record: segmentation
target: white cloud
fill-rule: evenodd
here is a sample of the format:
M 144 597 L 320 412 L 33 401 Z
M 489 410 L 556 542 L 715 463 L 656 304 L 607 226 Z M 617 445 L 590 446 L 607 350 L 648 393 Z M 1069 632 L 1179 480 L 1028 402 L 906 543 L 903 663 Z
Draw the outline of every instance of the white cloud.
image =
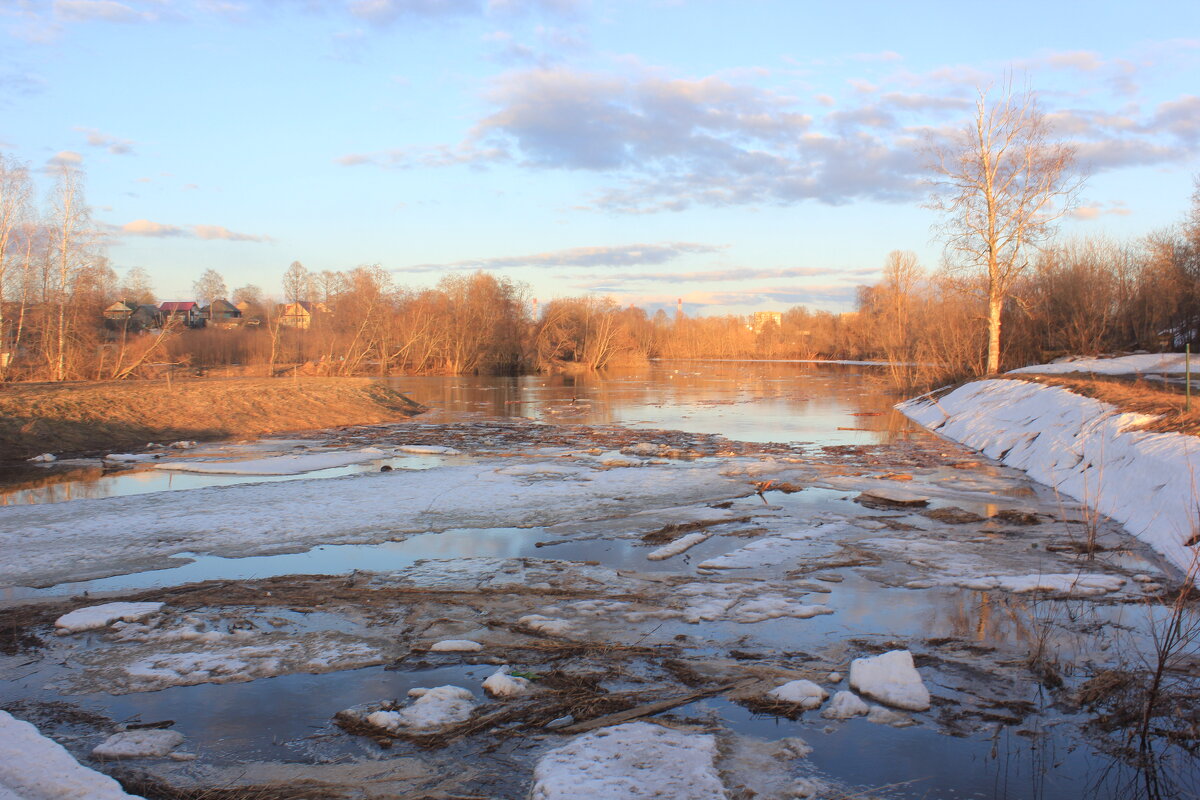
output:
M 218 225 L 187 225 L 183 226 L 160 223 L 145 219 L 138 219 L 121 226 L 112 226 L 111 231 L 118 235 L 136 236 L 158 238 L 191 238 L 205 240 L 217 240 L 255 242 L 273 242 L 270 236 L 239 233 Z

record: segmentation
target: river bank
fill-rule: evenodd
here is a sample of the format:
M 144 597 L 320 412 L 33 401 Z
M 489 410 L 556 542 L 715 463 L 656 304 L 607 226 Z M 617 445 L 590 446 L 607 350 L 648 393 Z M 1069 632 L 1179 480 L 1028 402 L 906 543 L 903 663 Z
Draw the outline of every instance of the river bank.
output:
M 134 381 L 58 384 L 9 384 L 0 389 L 0 462 L 31 458 L 44 453 L 78 455 L 107 453 L 129 448 L 144 449 L 148 442 L 203 441 L 345 425 L 395 421 L 425 410 L 396 389 L 371 379 L 300 377 L 296 379 L 241 378 Z

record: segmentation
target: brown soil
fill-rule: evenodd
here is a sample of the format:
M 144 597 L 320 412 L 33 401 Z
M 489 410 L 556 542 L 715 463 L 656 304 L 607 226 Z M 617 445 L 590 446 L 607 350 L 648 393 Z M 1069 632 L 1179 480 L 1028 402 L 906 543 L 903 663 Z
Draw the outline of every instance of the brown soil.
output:
M 0 461 L 23 459 L 45 452 L 76 454 L 144 447 L 149 441 L 168 442 L 181 439 L 204 440 L 399 420 L 420 412 L 423 407 L 393 389 L 371 379 L 302 377 L 298 380 L 259 378 L 210 379 L 154 381 L 9 385 L 0 390 Z

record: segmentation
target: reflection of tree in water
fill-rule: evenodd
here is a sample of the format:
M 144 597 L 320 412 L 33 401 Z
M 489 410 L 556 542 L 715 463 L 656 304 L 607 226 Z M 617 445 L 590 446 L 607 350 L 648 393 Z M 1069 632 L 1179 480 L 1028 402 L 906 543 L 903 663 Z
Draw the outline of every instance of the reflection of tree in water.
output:
M 34 503 L 63 502 L 74 499 L 89 499 L 109 496 L 109 490 L 100 480 L 106 472 L 100 467 L 64 468 L 36 468 L 35 472 L 24 472 L 11 478 L 7 476 L 0 480 L 0 506 Z

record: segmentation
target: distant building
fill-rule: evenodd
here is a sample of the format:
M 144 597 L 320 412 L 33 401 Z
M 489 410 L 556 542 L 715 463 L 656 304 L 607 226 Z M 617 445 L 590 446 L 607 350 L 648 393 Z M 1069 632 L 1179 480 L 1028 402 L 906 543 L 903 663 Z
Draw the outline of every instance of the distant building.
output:
M 749 327 L 756 333 L 760 333 L 767 324 L 773 323 L 777 326 L 781 326 L 783 314 L 777 311 L 756 311 L 751 314 Z
M 303 301 L 297 301 L 278 306 L 279 324 L 300 329 L 305 329 L 309 328 L 317 316 L 328 312 L 328 308 L 324 303 Z
M 201 314 L 199 305 L 193 301 L 169 301 L 161 303 L 159 310 L 163 316 L 164 320 L 178 320 L 188 327 L 203 327 L 204 319 Z
M 200 313 L 203 318 L 211 322 L 217 323 L 234 321 L 242 317 L 242 313 L 240 309 L 225 299 L 215 299 L 211 304 L 200 309 Z

